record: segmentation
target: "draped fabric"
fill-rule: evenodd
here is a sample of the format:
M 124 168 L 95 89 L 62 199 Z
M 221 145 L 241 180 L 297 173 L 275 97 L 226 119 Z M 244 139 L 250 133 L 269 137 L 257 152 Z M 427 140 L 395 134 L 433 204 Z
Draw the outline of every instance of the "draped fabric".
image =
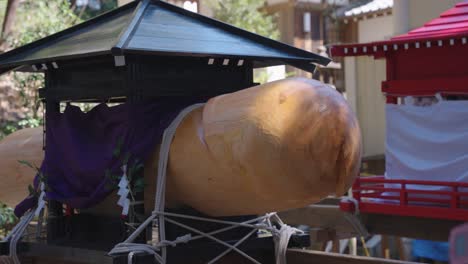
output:
M 424 180 L 435 181 L 468 182 L 468 101 L 441 101 L 430 106 L 423 107 L 410 105 L 386 105 L 387 130 L 386 141 L 386 179 L 393 179 Z M 430 190 L 442 190 L 437 186 L 429 186 L 421 187 L 409 186 L 409 188 L 422 188 Z
M 66 204 L 73 208 L 89 208 L 103 200 L 113 190 L 109 187 L 110 179 L 106 173 L 121 175 L 122 160 L 124 156 L 129 156 L 129 165 L 139 159 L 142 164 L 160 141 L 163 131 L 183 108 L 202 100 L 176 97 L 178 98 L 163 98 L 158 101 L 149 103 L 127 103 L 111 107 L 104 104 L 100 104 L 87 113 L 82 112 L 78 106 L 69 105 L 63 113 L 55 112 L 48 112 L 46 126 L 47 136 L 45 157 L 40 170 L 47 180 L 48 190 L 46 194 L 47 199 L 56 200 Z M 15 215 L 20 216 L 37 203 L 37 198 L 30 196 L 15 208 Z M 38 175 L 34 184 L 38 185 Z M 120 155 L 115 155 L 118 148 Z

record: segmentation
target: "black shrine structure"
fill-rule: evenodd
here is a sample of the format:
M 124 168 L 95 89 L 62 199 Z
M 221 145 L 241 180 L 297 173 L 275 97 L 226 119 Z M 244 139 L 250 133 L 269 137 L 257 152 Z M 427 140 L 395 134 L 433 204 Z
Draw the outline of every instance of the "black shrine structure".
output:
M 38 92 L 45 105 L 46 112 L 45 119 L 47 123 L 49 113 L 59 111 L 61 102 L 104 102 L 136 103 L 153 98 L 183 96 L 211 97 L 240 90 L 253 86 L 253 68 L 287 64 L 313 73 L 317 64 L 328 65 L 330 59 L 272 40 L 158 0 L 142 0 L 133 2 L 73 27 L 0 55 L 0 74 L 12 71 L 41 72 L 45 74 L 45 87 Z M 40 246 L 32 244 L 19 246 L 19 254 L 33 250 L 54 253 L 56 248 L 97 249 L 107 251 L 129 234 L 119 219 L 107 219 L 76 215 L 71 218 L 63 214 L 63 205 L 56 201 L 48 201 L 47 244 Z M 222 246 L 203 240 L 179 250 L 179 246 L 169 251 L 168 263 L 204 263 L 224 250 Z M 254 239 L 243 243 L 242 248 L 256 252 L 268 252 L 267 263 L 273 260 L 273 244 L 271 239 Z M 136 258 L 137 263 L 153 263 L 154 258 L 143 256 Z M 299 245 L 307 242 L 309 237 L 297 237 L 291 240 Z M 178 231 L 168 226 L 167 237 L 177 237 Z M 113 260 L 114 263 L 127 263 L 127 255 Z M 0 246 L 0 255 L 8 253 L 8 244 Z M 208 230 L 217 228 L 205 224 L 197 228 Z M 183 213 L 201 214 L 184 208 Z M 228 238 L 243 231 L 235 230 Z M 245 220 L 249 216 L 242 216 L 234 219 Z M 140 241 L 145 242 L 149 237 L 142 237 Z M 96 226 L 92 230 L 87 226 Z

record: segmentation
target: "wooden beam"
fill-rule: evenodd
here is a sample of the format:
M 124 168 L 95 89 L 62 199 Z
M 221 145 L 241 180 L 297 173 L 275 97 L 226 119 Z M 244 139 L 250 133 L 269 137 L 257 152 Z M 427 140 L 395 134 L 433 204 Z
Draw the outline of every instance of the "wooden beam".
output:
M 26 242 L 22 244 L 28 248 L 24 252 L 20 252 L 20 257 L 27 259 L 33 259 L 35 263 L 77 263 L 79 260 L 79 263 L 95 263 L 112 264 L 112 258 L 107 256 L 105 251 L 84 249 L 43 244 L 41 243 L 28 243 Z M 54 261 L 47 262 L 46 259 Z
M 390 259 L 390 252 L 389 243 L 389 239 L 388 235 L 382 235 L 381 244 L 381 251 L 382 249 L 381 255 L 386 259 Z
M 451 229 L 456 226 L 464 222 L 447 220 L 416 217 L 410 217 L 393 215 L 371 214 L 363 214 L 361 218 L 364 225 L 370 233 L 375 234 L 393 235 L 395 236 L 416 238 L 429 240 L 448 241 L 449 234 Z
M 466 93 L 466 84 L 468 81 L 468 77 L 464 76 L 460 77 L 450 75 L 450 76 L 443 78 L 431 78 L 411 80 L 388 80 L 382 82 L 382 91 L 387 93 L 401 95 L 411 95 L 415 96 L 419 95 L 424 96 L 430 96 L 440 92 L 443 94 L 444 92 L 457 94 L 456 93 L 462 94 Z
M 361 213 L 360 218 L 363 225 L 369 233 L 374 234 L 390 235 L 440 241 L 448 241 L 450 230 L 456 226 L 464 223 L 460 221 L 405 216 Z M 345 213 L 340 210 L 338 205 L 331 203 L 312 205 L 302 208 L 278 213 L 284 222 L 290 225 L 306 225 L 317 229 L 311 229 L 311 236 L 318 239 L 323 237 L 320 229 L 329 229 L 336 230 L 338 239 L 348 238 L 359 235 L 350 223 L 344 217 Z
M 312 205 L 302 208 L 287 211 L 279 213 L 280 218 L 286 223 L 290 225 L 306 225 L 310 227 L 324 229 L 336 230 L 337 238 L 341 239 L 358 236 L 359 235 L 353 227 L 344 216 L 345 212 L 341 211 L 338 205 L 329 204 L 323 204 Z
M 356 256 L 343 254 L 331 253 L 327 253 L 319 251 L 306 250 L 292 249 L 287 250 L 287 259 L 288 263 L 295 264 L 313 264 L 317 263 L 338 264 L 415 264 L 415 262 L 411 262 L 370 257 Z

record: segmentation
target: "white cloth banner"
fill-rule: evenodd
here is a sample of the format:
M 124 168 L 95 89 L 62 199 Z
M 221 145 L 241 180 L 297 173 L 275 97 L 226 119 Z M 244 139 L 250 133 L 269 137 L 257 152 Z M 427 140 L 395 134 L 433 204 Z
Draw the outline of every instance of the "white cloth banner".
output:
M 386 120 L 387 124 L 386 139 L 386 179 L 393 179 L 468 182 L 468 101 L 441 101 L 430 106 L 397 105 L 387 104 L 386 109 Z M 417 187 L 413 186 L 407 186 L 412 189 L 439 190 L 442 188 L 435 186 Z

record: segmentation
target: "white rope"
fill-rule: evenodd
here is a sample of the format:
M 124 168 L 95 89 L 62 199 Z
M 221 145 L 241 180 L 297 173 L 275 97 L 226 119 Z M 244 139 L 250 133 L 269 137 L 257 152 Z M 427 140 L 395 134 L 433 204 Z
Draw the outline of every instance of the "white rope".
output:
M 352 197 L 348 196 L 348 197 L 345 196 L 341 198 L 341 202 L 350 202 L 354 204 L 354 207 L 355 209 L 353 213 L 354 215 L 358 215 L 360 214 L 359 201 Z
M 149 217 L 122 243 L 116 245 L 109 253 L 110 257 L 123 254 L 128 254 L 128 264 L 132 263 L 134 255 L 138 253 L 145 253 L 154 255 L 155 259 L 158 263 L 165 264 L 167 257 L 166 247 L 188 242 L 202 238 L 207 238 L 227 247 L 227 249 L 209 262 L 214 263 L 230 252 L 234 251 L 248 259 L 254 263 L 259 264 L 259 262 L 237 248 L 258 230 L 263 229 L 271 232 L 274 237 L 276 257 L 276 264 L 286 264 L 286 251 L 289 240 L 292 235 L 296 233 L 302 233 L 302 231 L 288 226 L 283 223 L 276 213 L 271 213 L 243 222 L 236 222 L 165 212 L 165 191 L 167 167 L 170 147 L 177 128 L 183 120 L 190 113 L 204 104 L 196 104 L 183 109 L 164 132 L 160 148 L 157 181 L 157 187 L 155 197 L 155 209 L 150 217 Z M 154 219 L 158 219 L 159 237 L 160 242 L 153 246 L 145 244 L 140 244 L 132 243 L 137 236 L 142 233 L 145 229 Z M 176 221 L 171 218 L 182 218 L 230 225 L 226 227 L 206 233 L 199 230 Z M 243 227 L 252 228 L 252 231 L 239 240 L 236 244 L 232 245 L 216 238 L 214 235 L 239 227 Z M 189 234 L 177 238 L 173 241 L 166 240 L 165 233 L 165 222 L 167 221 L 199 235 L 193 236 Z M 274 224 L 280 225 L 280 229 L 277 229 Z
M 275 243 L 275 254 L 276 264 L 285 264 L 287 263 L 286 256 L 286 252 L 290 237 L 298 232 L 298 229 L 289 226 L 285 224 L 284 223 L 279 231 L 274 237 Z
M 203 106 L 205 104 L 194 104 L 182 110 L 178 115 L 171 123 L 168 128 L 164 131 L 160 148 L 159 157 L 157 181 L 157 188 L 155 196 L 155 211 L 164 211 L 165 203 L 165 197 L 166 175 L 169 156 L 170 146 L 175 135 L 177 129 L 180 124 L 186 116 L 194 110 Z M 164 215 L 160 213 L 158 220 L 159 236 L 160 240 L 165 240 L 165 226 Z M 163 263 L 166 263 L 167 253 L 165 246 L 162 249 L 162 257 Z
M 34 218 L 38 216 L 42 217 L 42 212 L 45 205 L 45 199 L 44 201 L 45 193 L 45 186 L 42 182 L 39 187 L 41 191 L 39 196 L 38 203 L 37 207 L 30 210 L 23 215 L 18 223 L 6 237 L 1 242 L 9 242 L 9 255 L 12 260 L 14 264 L 20 264 L 20 262 L 17 253 L 17 245 L 23 236 L 24 232 L 29 224 Z M 38 222 L 42 223 L 42 220 Z
M 360 237 L 367 237 L 369 234 L 367 230 L 362 224 L 359 220 L 358 216 L 360 215 L 359 201 L 352 197 L 348 196 L 349 197 L 342 197 L 341 201 L 344 202 L 350 202 L 354 204 L 355 209 L 353 213 L 345 212 L 344 216 L 346 220 L 350 223 L 354 230 L 358 233 Z
M 236 248 L 247 239 L 254 234 L 257 230 L 254 229 L 250 232 L 231 247 L 226 250 L 216 257 L 209 262 L 207 263 L 210 264 L 214 263 L 230 252 L 235 248 Z M 251 259 L 255 262 L 258 262 L 254 259 Z
M 279 216 L 275 213 L 272 217 L 274 221 L 280 225 L 280 229 L 272 232 L 274 237 L 275 249 L 275 256 L 276 264 L 286 264 L 287 262 L 286 257 L 286 253 L 289 241 L 291 236 L 295 234 L 303 234 L 303 231 L 289 226 L 283 223 Z M 270 226 L 274 226 L 273 225 L 270 221 Z

